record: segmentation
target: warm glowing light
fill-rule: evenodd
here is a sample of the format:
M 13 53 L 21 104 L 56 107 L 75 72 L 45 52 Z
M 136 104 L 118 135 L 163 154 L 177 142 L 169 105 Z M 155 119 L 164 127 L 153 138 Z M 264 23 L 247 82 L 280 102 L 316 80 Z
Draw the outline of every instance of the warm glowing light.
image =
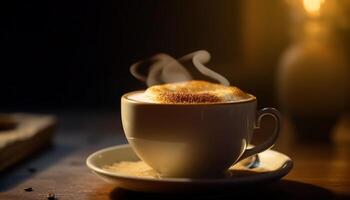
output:
M 306 11 L 311 15 L 318 15 L 321 7 L 324 2 L 324 0 L 303 0 L 303 6 Z

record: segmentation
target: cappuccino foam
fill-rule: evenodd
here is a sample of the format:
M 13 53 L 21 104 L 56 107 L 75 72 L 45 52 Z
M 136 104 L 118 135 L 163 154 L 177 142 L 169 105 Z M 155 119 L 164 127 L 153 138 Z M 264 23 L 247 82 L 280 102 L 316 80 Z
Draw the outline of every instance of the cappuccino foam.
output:
M 155 85 L 150 87 L 144 92 L 137 93 L 128 97 L 134 100 L 151 103 L 170 104 L 212 103 L 220 103 L 240 101 L 250 99 L 253 97 L 238 88 L 233 86 L 226 86 L 219 84 L 212 83 L 205 81 L 194 80 L 184 82 L 172 83 L 159 85 Z

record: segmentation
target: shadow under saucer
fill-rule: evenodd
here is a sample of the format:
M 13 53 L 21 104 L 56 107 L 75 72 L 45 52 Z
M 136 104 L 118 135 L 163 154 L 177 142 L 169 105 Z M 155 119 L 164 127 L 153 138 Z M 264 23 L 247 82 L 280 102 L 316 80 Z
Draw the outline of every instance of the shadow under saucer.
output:
M 290 199 L 346 199 L 350 197 L 340 196 L 339 197 L 330 191 L 324 188 L 309 184 L 295 181 L 285 180 L 281 180 L 268 184 L 263 184 L 238 187 L 238 188 L 231 189 L 228 191 L 216 192 L 203 190 L 202 192 L 191 193 L 171 194 L 152 193 L 140 192 L 136 192 L 124 189 L 118 188 L 114 188 L 111 192 L 109 196 L 111 200 L 121 200 L 126 199 L 130 200 L 137 199 L 151 199 L 155 200 L 166 199 L 219 199 L 229 199 L 231 200 L 240 197 L 247 199 Z

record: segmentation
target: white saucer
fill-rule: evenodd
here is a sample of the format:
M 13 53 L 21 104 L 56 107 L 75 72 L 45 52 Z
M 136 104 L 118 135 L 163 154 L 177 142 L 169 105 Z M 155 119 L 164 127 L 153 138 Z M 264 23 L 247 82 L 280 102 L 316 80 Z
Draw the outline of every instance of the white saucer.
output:
M 260 165 L 253 169 L 238 167 L 240 163 L 236 164 L 232 171 L 233 175 L 234 176 L 211 179 L 200 179 L 178 178 L 159 178 L 136 175 L 121 173 L 114 171 L 106 170 L 105 166 L 111 165 L 118 162 L 127 161 L 140 161 L 129 145 L 119 145 L 100 150 L 90 155 L 86 161 L 87 166 L 97 175 L 108 182 L 116 184 L 122 188 L 135 191 L 154 192 L 187 192 L 200 191 L 204 189 L 213 190 L 218 190 L 229 189 L 246 185 L 258 184 L 280 179 L 288 173 L 293 168 L 293 162 L 289 157 L 279 152 L 271 150 L 268 150 L 259 154 Z

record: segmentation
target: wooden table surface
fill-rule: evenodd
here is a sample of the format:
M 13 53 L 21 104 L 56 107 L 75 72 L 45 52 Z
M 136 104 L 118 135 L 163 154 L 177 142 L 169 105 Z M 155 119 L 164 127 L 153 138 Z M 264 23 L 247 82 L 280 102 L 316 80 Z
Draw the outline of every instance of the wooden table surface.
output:
M 149 194 L 124 190 L 104 182 L 91 173 L 85 165 L 85 160 L 88 155 L 101 148 L 119 144 L 126 143 L 122 130 L 118 113 L 88 112 L 66 112 L 58 114 L 60 125 L 51 148 L 44 150 L 31 158 L 20 163 L 0 174 L 0 199 L 36 199 L 47 199 L 47 193 L 54 193 L 58 200 L 103 199 L 178 199 L 182 198 L 199 199 L 233 199 L 238 196 L 249 198 L 309 199 L 350 199 L 350 116 L 343 116 L 332 131 L 334 135 L 330 143 L 306 142 L 296 138 L 293 124 L 288 120 L 284 121 L 283 130 L 277 144 L 274 148 L 290 156 L 294 161 L 294 167 L 290 173 L 280 181 L 250 188 L 242 188 L 220 194 L 194 194 L 190 195 L 178 194 L 171 195 L 161 194 Z M 257 134 L 257 140 L 262 137 L 271 129 L 267 126 Z M 26 192 L 24 188 L 32 188 L 32 192 Z

